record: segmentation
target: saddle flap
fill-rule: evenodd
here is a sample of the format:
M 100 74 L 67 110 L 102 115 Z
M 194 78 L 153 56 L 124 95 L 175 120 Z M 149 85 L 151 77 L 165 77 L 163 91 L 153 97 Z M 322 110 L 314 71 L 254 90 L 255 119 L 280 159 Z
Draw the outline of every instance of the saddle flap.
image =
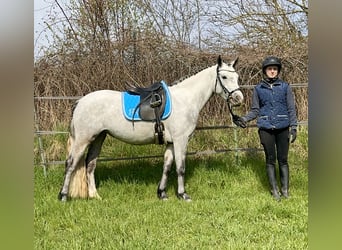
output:
M 139 97 L 141 98 L 139 114 L 142 120 L 146 120 L 150 121 L 155 120 L 163 115 L 166 101 L 165 98 L 165 91 L 162 87 L 161 89 L 155 92 L 148 93 L 145 97 L 142 95 Z
M 132 86 L 128 86 L 127 91 L 123 92 L 122 97 L 122 103 L 124 116 L 129 120 L 136 121 L 141 120 L 152 121 L 156 120 L 156 112 L 159 119 L 166 119 L 170 115 L 171 111 L 171 99 L 168 87 L 164 81 L 163 81 L 152 84 L 151 86 L 144 88 Z

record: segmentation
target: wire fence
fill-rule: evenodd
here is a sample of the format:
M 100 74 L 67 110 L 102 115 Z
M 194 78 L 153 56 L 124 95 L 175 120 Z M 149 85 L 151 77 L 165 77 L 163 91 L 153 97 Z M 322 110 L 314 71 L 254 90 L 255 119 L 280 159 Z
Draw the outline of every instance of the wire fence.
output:
M 49 165 L 57 165 L 64 164 L 66 161 L 60 161 L 56 160 L 48 161 L 46 160 L 45 151 L 42 141 L 42 136 L 53 136 L 59 134 L 69 134 L 69 131 L 49 131 L 39 130 L 39 122 L 36 114 L 36 110 L 34 110 L 34 117 L 35 127 L 34 136 L 36 136 L 38 141 L 38 149 L 40 156 L 41 160 L 40 164 L 44 169 L 44 173 L 46 176 L 46 170 Z M 191 156 L 210 155 L 231 152 L 262 151 L 262 148 L 248 148 L 234 147 L 236 148 L 231 148 L 211 150 L 200 151 L 192 152 L 187 152 L 187 156 Z M 156 158 L 160 158 L 164 156 L 161 154 L 159 155 L 152 155 L 129 157 L 120 157 L 116 158 L 106 157 L 99 157 L 98 161 L 113 161 L 134 160 Z M 42 97 L 34 97 L 34 100 L 78 100 L 83 96 L 44 96 Z M 222 125 L 220 126 L 208 126 L 196 127 L 196 130 L 206 130 L 227 129 L 231 129 L 238 128 L 234 125 Z M 298 83 L 290 85 L 294 88 L 308 87 L 308 83 Z M 309 121 L 305 121 L 299 121 L 298 124 L 300 126 L 307 126 Z M 254 88 L 255 85 L 244 85 L 240 88 L 250 89 Z M 256 127 L 256 125 L 249 125 L 248 127 Z

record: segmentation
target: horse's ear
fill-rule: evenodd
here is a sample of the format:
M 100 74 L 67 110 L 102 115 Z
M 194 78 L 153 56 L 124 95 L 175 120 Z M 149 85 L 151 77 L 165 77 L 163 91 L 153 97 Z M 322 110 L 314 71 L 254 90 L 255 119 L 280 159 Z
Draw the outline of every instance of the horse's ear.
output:
M 237 65 L 239 58 L 238 56 L 235 60 L 234 62 L 233 60 L 233 67 L 234 69 L 236 64 Z
M 221 67 L 222 65 L 222 59 L 220 54 L 217 60 L 218 66 Z

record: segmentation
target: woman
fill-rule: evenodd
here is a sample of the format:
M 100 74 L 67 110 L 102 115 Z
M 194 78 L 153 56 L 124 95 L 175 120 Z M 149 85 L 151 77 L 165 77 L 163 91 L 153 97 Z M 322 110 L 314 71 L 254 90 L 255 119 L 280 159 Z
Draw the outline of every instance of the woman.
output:
M 289 84 L 278 78 L 282 65 L 280 59 L 271 55 L 265 59 L 262 64 L 262 70 L 265 77 L 254 89 L 253 93 L 251 109 L 244 117 L 235 117 L 234 122 L 237 125 L 244 128 L 246 127 L 246 123 L 257 118 L 257 124 L 259 137 L 264 150 L 266 163 L 266 170 L 272 195 L 276 200 L 280 200 L 280 195 L 278 191 L 275 165 L 278 160 L 281 189 L 281 195 L 285 198 L 289 198 L 289 169 L 288 162 L 289 142 L 291 136 L 291 144 L 295 141 L 297 133 L 297 120 L 295 104 L 292 90 Z

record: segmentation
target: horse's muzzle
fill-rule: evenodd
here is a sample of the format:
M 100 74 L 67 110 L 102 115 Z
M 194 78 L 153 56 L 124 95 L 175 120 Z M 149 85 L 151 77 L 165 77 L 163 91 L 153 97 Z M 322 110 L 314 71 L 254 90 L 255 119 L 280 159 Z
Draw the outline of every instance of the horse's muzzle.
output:
M 241 105 L 244 99 L 243 94 L 242 95 L 241 91 L 236 91 L 238 92 L 235 92 L 230 96 L 229 101 L 232 105 L 233 106 L 237 106 Z

